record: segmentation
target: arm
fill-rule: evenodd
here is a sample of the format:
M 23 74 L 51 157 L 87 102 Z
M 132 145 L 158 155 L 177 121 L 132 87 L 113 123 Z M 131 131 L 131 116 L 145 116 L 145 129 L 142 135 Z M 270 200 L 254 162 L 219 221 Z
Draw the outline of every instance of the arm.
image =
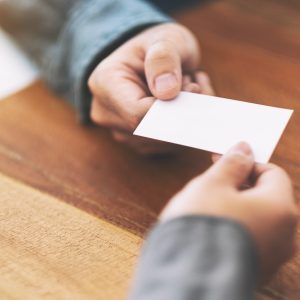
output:
M 171 20 L 146 1 L 138 0 L 65 0 L 1 0 L 0 5 L 0 25 L 13 35 L 19 43 L 39 65 L 43 76 L 50 86 L 77 107 L 82 121 L 86 122 L 91 121 L 95 124 L 109 129 L 112 136 L 116 141 L 127 145 L 137 151 L 144 154 L 167 153 L 176 150 L 176 146 L 138 137 L 132 135 L 133 131 L 153 103 L 155 98 L 167 100 L 175 98 L 180 90 L 208 94 L 214 94 L 209 78 L 205 73 L 199 71 L 200 49 L 195 36 L 186 28 L 177 24 L 160 24 Z M 159 3 L 171 3 L 171 1 L 161 1 Z M 186 1 L 178 0 L 177 3 Z
M 0 2 L 0 25 L 7 31 L 12 34 L 21 46 L 39 66 L 43 76 L 53 89 L 67 98 L 77 107 L 80 112 L 82 120 L 87 120 L 89 116 L 90 102 L 87 86 L 87 79 L 96 63 L 103 58 L 130 37 L 147 26 L 169 21 L 169 18 L 162 14 L 147 2 L 138 0 L 125 1 L 121 0 L 68 0 L 64 1 L 56 0 L 44 1 L 38 0 L 5 0 Z
M 129 300 L 168 300 L 201 299 L 230 300 L 234 299 L 245 300 L 254 299 L 254 290 L 256 285 L 257 265 L 256 251 L 252 240 L 247 231 L 238 224 L 227 220 L 209 217 L 191 216 L 176 219 L 160 224 L 152 231 L 145 245 L 136 277 L 135 287 Z
M 180 300 L 203 300 L 212 299 L 216 300 L 253 299 L 255 286 L 260 283 L 266 283 L 282 264 L 292 256 L 295 250 L 298 209 L 296 204 L 290 179 L 284 171 L 275 165 L 255 165 L 252 151 L 247 144 L 241 143 L 233 148 L 205 173 L 193 179 L 178 193 L 174 196 L 160 215 L 161 222 L 152 232 L 146 242 L 131 294 L 129 300 L 167 300 L 171 299 Z M 252 183 L 250 188 L 245 189 L 245 184 L 249 182 L 250 174 Z

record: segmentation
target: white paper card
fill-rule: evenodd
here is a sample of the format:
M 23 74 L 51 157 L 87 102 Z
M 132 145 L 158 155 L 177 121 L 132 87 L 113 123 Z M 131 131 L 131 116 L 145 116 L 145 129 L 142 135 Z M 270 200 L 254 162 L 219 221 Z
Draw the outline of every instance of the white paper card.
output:
M 38 72 L 34 65 L 30 61 L 25 55 L 10 38 L 7 34 L 3 32 L 0 27 L 0 99 L 7 97 L 12 94 L 15 93 L 29 85 L 38 78 Z
M 135 131 L 135 135 L 141 136 L 164 141 L 179 144 L 212 152 L 222 154 L 226 153 L 231 147 L 241 141 L 247 142 L 253 149 L 256 162 L 263 163 L 268 162 L 294 110 L 278 108 L 228 99 L 183 92 L 173 101 L 165 101 L 157 100 L 150 109 Z

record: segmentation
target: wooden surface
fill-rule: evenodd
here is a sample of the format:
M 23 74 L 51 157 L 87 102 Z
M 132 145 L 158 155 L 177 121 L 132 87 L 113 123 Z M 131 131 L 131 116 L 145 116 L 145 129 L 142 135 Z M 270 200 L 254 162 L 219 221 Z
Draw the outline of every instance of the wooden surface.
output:
M 107 222 L 96 218 L 43 193 L 19 183 L 0 174 L 0 226 L 1 230 L 0 271 L 0 299 L 99 299 L 99 294 L 104 299 L 125 299 L 129 281 L 141 242 L 141 238 Z
M 0 172 L 6 176 L 0 175 L 0 203 L 3 208 L 0 213 L 0 299 L 24 299 L 23 294 L 32 299 L 84 299 L 121 299 L 125 295 L 128 281 L 143 234 L 156 219 L 157 214 L 169 197 L 195 175 L 205 170 L 210 164 L 209 153 L 184 148 L 179 156 L 161 159 L 148 159 L 140 157 L 112 141 L 106 131 L 95 127 L 85 128 L 78 125 L 72 108 L 55 96 L 40 83 L 7 99 L 0 103 Z M 299 138 L 300 122 L 300 29 L 300 4 L 296 1 L 225 0 L 212 2 L 204 6 L 186 11 L 177 16 L 178 20 L 196 33 L 202 45 L 204 68 L 210 73 L 219 95 L 259 103 L 295 109 L 295 113 L 272 159 L 287 170 L 293 179 L 297 200 L 300 195 L 300 142 Z M 263 294 L 273 299 L 300 299 L 300 252 L 291 263 L 283 268 Z M 78 282 L 83 279 L 82 287 Z

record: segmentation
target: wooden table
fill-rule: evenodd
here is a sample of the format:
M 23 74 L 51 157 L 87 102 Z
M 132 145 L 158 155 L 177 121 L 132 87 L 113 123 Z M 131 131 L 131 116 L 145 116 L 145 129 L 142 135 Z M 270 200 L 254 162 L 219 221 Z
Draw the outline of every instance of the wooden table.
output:
M 184 149 L 180 155 L 166 159 L 146 159 L 113 142 L 105 130 L 94 127 L 83 127 L 78 124 L 72 108 L 48 90 L 40 81 L 0 103 L 0 299 L 120 299 L 124 298 L 144 233 L 155 220 L 158 213 L 170 196 L 194 176 L 205 170 L 210 164 L 209 154 L 198 150 Z M 296 109 L 295 113 L 271 161 L 283 166 L 290 173 L 295 185 L 296 196 L 299 200 L 300 152 L 300 83 L 300 5 L 297 0 L 248 1 L 236 0 L 211 2 L 180 14 L 176 18 L 195 32 L 202 44 L 204 68 L 210 73 L 219 95 L 258 103 Z M 280 271 L 269 286 L 260 293 L 260 299 L 300 299 L 300 252 L 295 258 Z

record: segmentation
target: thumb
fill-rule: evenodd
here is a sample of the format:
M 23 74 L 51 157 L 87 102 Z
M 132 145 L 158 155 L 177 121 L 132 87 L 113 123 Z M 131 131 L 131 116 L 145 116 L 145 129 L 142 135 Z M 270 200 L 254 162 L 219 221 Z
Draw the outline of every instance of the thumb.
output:
M 247 143 L 241 142 L 229 150 L 230 151 L 221 158 L 208 170 L 207 175 L 214 179 L 219 181 L 223 184 L 226 184 L 238 188 L 244 183 L 246 182 L 252 171 L 254 167 L 254 158 L 253 153 L 250 147 Z
M 175 98 L 179 93 L 181 89 L 182 81 L 182 71 L 180 54 L 176 48 L 173 44 L 167 41 L 162 41 L 154 44 L 149 48 L 146 54 L 145 63 L 145 73 L 148 85 L 151 92 L 156 98 L 163 100 L 167 100 Z

